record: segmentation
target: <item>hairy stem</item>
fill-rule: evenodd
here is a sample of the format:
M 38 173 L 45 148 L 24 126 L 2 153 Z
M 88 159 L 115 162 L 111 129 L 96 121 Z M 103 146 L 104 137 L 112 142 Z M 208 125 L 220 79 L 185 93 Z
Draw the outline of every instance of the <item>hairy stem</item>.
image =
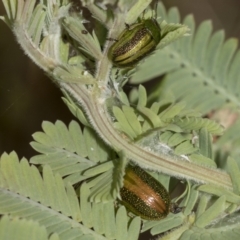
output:
M 207 183 L 226 188 L 232 189 L 232 185 L 231 180 L 228 174 L 224 172 L 195 164 L 187 161 L 176 155 L 158 154 L 144 149 L 138 145 L 128 140 L 114 129 L 112 122 L 105 107 L 104 103 L 100 103 L 100 102 L 96 95 L 89 93 L 83 85 L 62 83 L 61 87 L 68 91 L 83 107 L 90 121 L 102 139 L 117 151 L 124 151 L 127 158 L 146 168 L 165 173 L 172 176 L 192 180 L 199 183 Z

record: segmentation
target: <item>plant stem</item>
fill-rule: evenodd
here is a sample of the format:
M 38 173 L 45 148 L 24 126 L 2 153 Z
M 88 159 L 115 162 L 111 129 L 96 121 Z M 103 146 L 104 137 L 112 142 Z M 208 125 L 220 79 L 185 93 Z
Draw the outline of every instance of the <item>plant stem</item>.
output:
M 115 129 L 106 109 L 104 103 L 100 102 L 98 96 L 87 91 L 83 85 L 62 83 L 61 87 L 67 91 L 82 105 L 94 128 L 102 138 L 103 140 L 117 151 L 124 151 L 125 156 L 141 166 L 155 171 L 164 173 L 178 178 L 189 179 L 199 183 L 206 183 L 230 189 L 232 189 L 232 184 L 229 175 L 225 172 L 192 163 L 187 161 L 181 157 L 176 155 L 171 155 L 163 153 L 158 153 L 151 152 L 128 140 Z

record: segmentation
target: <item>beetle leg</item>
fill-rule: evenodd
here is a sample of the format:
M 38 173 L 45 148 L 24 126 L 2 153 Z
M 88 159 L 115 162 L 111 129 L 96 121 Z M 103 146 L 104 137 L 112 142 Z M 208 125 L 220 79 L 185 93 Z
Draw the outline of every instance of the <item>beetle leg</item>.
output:
M 129 24 L 125 23 L 126 28 L 129 30 L 130 26 Z
M 170 209 L 169 209 L 171 213 L 176 214 L 182 211 L 183 209 L 183 207 L 179 207 L 177 203 L 172 202 L 170 205 Z
M 106 38 L 106 40 L 118 42 L 118 40 L 113 38 Z

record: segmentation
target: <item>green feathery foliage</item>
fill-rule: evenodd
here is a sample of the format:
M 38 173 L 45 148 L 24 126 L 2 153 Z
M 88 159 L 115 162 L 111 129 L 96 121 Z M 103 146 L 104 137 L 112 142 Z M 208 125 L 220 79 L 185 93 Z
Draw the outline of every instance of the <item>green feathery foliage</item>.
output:
M 240 126 L 237 120 L 227 131 L 210 116 L 210 111 L 216 111 L 228 108 L 234 113 L 239 105 L 240 72 L 238 65 L 240 55 L 235 40 L 231 39 L 224 41 L 224 30 L 213 34 L 211 21 L 204 21 L 196 30 L 193 16 L 189 15 L 180 24 L 180 15 L 176 7 L 166 10 L 162 3 L 157 4 L 157 21 L 161 30 L 161 40 L 154 50 L 133 67 L 119 68 L 113 66 L 108 51 L 113 42 L 105 38 L 120 40 L 117 38 L 125 28 L 125 23 L 131 26 L 135 23 L 154 16 L 153 12 L 149 7 L 151 0 L 125 1 L 107 1 L 103 3 L 81 0 L 82 4 L 92 15 L 85 19 L 75 6 L 67 0 L 48 1 L 18 0 L 2 0 L 6 11 L 6 16 L 0 18 L 11 28 L 24 51 L 39 67 L 43 69 L 62 91 L 64 95 L 63 101 L 81 125 L 73 120 L 66 126 L 60 119 L 56 123 L 42 122 L 42 132 L 34 133 L 31 145 L 38 153 L 29 160 L 23 159 L 19 160 L 15 152 L 2 154 L 0 161 L 0 240 L 21 238 L 45 240 L 96 239 L 137 240 L 142 232 L 148 231 L 157 239 L 240 239 L 239 213 L 240 203 L 240 176 L 238 150 L 240 139 L 237 135 Z M 144 220 L 130 212 L 122 205 L 120 190 L 124 184 L 125 169 L 127 164 L 136 164 L 142 167 L 170 192 L 182 188 L 172 199 L 172 203 L 179 204 L 181 211 L 175 214 L 171 212 L 163 219 L 158 221 Z M 164 76 L 152 91 L 138 84 Z M 123 89 L 126 83 L 137 84 L 128 95 Z
M 240 102 L 239 93 L 240 89 L 239 68 L 240 51 L 237 49 L 238 41 L 234 38 L 225 40 L 225 34 L 223 29 L 213 33 L 212 21 L 208 20 L 204 21 L 196 28 L 194 19 L 192 15 L 188 15 L 183 20 L 183 24 L 187 25 L 191 30 L 191 34 L 187 37 L 181 39 L 165 47 L 148 58 L 147 61 L 142 62 L 138 65 L 138 69 L 131 79 L 131 83 L 137 84 L 143 83 L 159 76 L 165 75 L 164 80 L 159 83 L 154 89 L 151 101 L 170 99 L 174 101 L 185 101 L 187 109 L 194 109 L 204 115 L 208 114 L 209 112 L 224 108 L 229 109 L 229 115 L 233 115 L 239 107 Z M 216 145 L 220 152 L 218 162 L 223 168 L 225 155 L 230 153 L 234 156 L 238 155 L 239 137 L 235 134 L 240 127 L 238 120 L 225 132 L 223 137 L 219 138 Z M 177 8 L 171 8 L 167 13 L 163 7 L 159 13 L 167 22 L 180 22 L 180 15 Z M 155 61 L 161 61 L 161 69 L 154 63 Z M 220 155 L 224 155 L 222 159 Z

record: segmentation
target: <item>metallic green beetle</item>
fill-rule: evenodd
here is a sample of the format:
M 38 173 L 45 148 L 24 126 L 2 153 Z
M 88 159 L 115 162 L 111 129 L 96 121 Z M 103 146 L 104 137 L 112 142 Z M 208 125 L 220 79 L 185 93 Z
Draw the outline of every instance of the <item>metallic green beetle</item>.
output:
M 176 205 L 175 203 L 171 203 L 169 194 L 163 185 L 141 168 L 139 166 L 135 166 L 127 165 L 125 172 L 124 181 L 124 185 L 120 191 L 121 199 L 121 203 L 130 211 L 136 215 L 144 219 L 151 220 L 158 220 L 166 217 L 170 212 L 175 213 L 181 212 L 181 208 Z
M 155 49 L 161 39 L 161 30 L 159 25 L 155 18 L 151 18 L 149 19 L 144 19 L 139 23 L 134 24 L 130 25 L 126 25 L 126 29 L 122 32 L 116 41 L 111 47 L 108 54 L 109 58 L 115 66 L 122 67 L 129 67 L 133 66 L 140 60 L 145 56 Z

